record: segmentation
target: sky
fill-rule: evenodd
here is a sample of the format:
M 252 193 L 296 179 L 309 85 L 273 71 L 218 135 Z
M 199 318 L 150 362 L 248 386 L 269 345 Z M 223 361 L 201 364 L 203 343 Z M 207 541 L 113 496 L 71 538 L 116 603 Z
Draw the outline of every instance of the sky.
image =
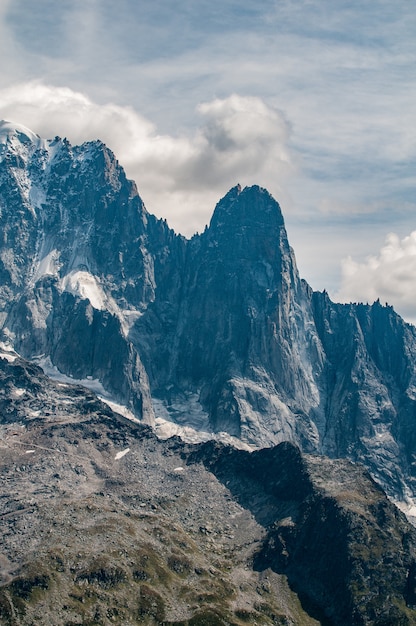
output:
M 77 0 L 0 0 L 0 118 L 23 124 L 46 139 L 64 135 L 75 145 L 98 137 L 112 149 L 129 177 L 135 180 L 148 211 L 166 219 L 172 228 L 187 236 L 203 231 L 219 199 L 233 186 L 257 184 L 267 188 L 281 206 L 301 276 L 316 290 L 326 289 L 335 301 L 389 302 L 406 320 L 416 323 L 416 11 L 414 0 L 244 0 Z

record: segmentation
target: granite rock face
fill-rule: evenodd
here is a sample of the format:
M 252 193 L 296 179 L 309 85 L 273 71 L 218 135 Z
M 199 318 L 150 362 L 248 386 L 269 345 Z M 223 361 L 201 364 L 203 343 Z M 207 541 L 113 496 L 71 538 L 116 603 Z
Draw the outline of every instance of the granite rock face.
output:
M 140 357 L 128 338 L 128 326 L 154 296 L 154 260 L 145 247 L 147 215 L 133 183 L 129 181 L 113 156 L 100 141 L 73 149 L 66 140 L 43 141 L 24 129 L 15 129 L 3 124 L 3 153 L 0 167 L 2 235 L 0 272 L 2 279 L 0 288 L 4 328 L 21 354 L 28 357 L 46 357 L 63 373 L 78 379 L 99 379 L 109 393 L 132 408 L 146 421 L 152 422 L 152 410 L 146 374 L 140 362 Z
M 319 410 L 319 396 L 312 368 L 322 368 L 322 347 L 313 340 L 313 314 L 307 290 L 299 278 L 293 254 L 288 243 L 282 215 L 279 206 L 265 190 L 255 187 L 243 190 L 237 187 L 230 191 L 216 207 L 210 226 L 203 234 L 190 241 L 177 313 L 172 325 L 164 324 L 162 352 L 169 354 L 158 366 L 152 381 L 154 388 L 163 396 L 172 383 L 180 390 L 190 389 L 197 393 L 209 414 L 211 427 L 216 431 L 226 431 L 254 445 L 267 445 L 285 440 L 311 442 L 312 449 L 317 446 L 319 437 L 312 413 Z M 136 325 L 137 343 L 145 343 L 148 313 L 163 321 L 159 312 L 165 301 L 157 298 Z M 158 345 L 152 345 L 146 364 L 160 349 Z
M 294 255 L 289 245 L 279 204 L 263 188 L 234 188 L 218 203 L 208 228 L 188 241 L 147 212 L 134 184 L 128 180 L 113 154 L 99 141 L 72 147 L 66 139 L 43 140 L 24 128 L 1 123 L 0 130 L 0 316 L 4 341 L 25 357 L 38 360 L 79 381 L 99 381 L 107 395 L 127 406 L 141 420 L 154 425 L 155 414 L 179 425 L 215 433 L 224 432 L 251 446 L 264 447 L 288 441 L 308 452 L 363 462 L 390 495 L 400 499 L 416 496 L 414 455 L 416 450 L 416 331 L 386 305 L 333 304 L 326 293 L 314 292 L 298 275 Z

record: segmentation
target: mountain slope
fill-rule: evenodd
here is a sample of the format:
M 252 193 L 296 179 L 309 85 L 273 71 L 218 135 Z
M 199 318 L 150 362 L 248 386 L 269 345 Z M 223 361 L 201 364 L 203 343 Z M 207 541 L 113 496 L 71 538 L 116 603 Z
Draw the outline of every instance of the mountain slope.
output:
M 6 626 L 97 624 L 224 625 L 262 624 L 355 626 L 410 625 L 416 622 L 416 531 L 364 471 L 348 462 L 304 455 L 291 443 L 250 453 L 214 442 L 192 445 L 177 440 L 159 441 L 148 427 L 122 419 L 83 387 L 51 382 L 39 368 L 7 350 L 0 359 L 0 521 L 2 528 L 2 547 L 0 555 L 0 623 Z

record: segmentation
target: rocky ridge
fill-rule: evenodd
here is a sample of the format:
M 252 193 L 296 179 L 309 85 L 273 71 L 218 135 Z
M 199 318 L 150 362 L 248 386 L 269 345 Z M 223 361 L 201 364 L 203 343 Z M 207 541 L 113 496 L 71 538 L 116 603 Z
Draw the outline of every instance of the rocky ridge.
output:
M 333 304 L 326 293 L 314 292 L 298 275 L 294 255 L 289 245 L 280 207 L 265 189 L 233 187 L 219 203 L 205 232 L 187 241 L 147 212 L 134 184 L 126 178 L 114 155 L 99 141 L 72 147 L 66 139 L 43 140 L 24 128 L 2 122 L 0 129 L 0 316 L 4 341 L 25 357 L 58 369 L 64 374 L 87 384 L 99 383 L 105 393 L 126 406 L 138 419 L 171 432 L 191 427 L 203 432 L 204 439 L 224 433 L 252 447 L 265 447 L 288 440 L 305 451 L 364 463 L 392 497 L 410 502 L 415 495 L 415 373 L 416 331 L 386 305 Z

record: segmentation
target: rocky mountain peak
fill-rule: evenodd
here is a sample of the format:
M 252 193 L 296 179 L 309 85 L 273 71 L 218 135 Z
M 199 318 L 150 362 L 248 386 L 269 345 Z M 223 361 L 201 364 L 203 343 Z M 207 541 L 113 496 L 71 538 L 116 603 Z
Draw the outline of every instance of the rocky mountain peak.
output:
M 26 127 L 20 124 L 5 120 L 0 120 L 0 144 L 10 143 L 14 140 L 19 140 L 22 144 L 31 142 L 33 143 L 37 143 L 41 140 L 40 136 L 36 134 L 32 131 Z
M 24 127 L 3 122 L 0 126 L 4 159 L 0 159 L 0 329 L 22 356 L 32 359 L 42 358 L 68 376 L 85 381 L 99 381 L 105 392 L 131 409 L 138 418 L 153 423 L 153 417 L 170 420 L 168 428 L 191 427 L 206 434 L 226 432 L 253 446 L 268 446 L 288 440 L 305 450 L 362 461 L 393 496 L 416 498 L 414 414 L 416 410 L 416 332 L 391 310 L 376 306 L 333 304 L 327 294 L 315 292 L 300 280 L 279 205 L 261 186 L 233 187 L 216 206 L 209 229 L 188 241 L 172 232 L 165 223 L 148 214 L 134 184 L 127 179 L 114 154 L 99 140 L 72 147 L 66 139 L 43 140 Z
M 284 227 L 284 221 L 279 204 L 274 199 L 267 190 L 256 185 L 242 189 L 239 184 L 230 190 L 217 204 L 210 223 L 210 230 L 228 235 L 234 232 L 240 232 L 242 229 L 253 228 L 257 231 L 266 231 L 272 228 L 277 230 Z
M 46 146 L 46 141 L 29 129 L 22 125 L 10 121 L 0 120 L 0 163 L 5 159 L 12 168 L 22 168 L 26 166 L 32 154 L 38 149 Z
M 256 185 L 242 189 L 239 185 L 230 190 L 216 206 L 209 228 L 205 234 L 207 238 L 207 255 L 210 259 L 210 265 L 229 266 L 229 272 L 237 272 L 236 279 L 239 284 L 250 276 L 254 278 L 255 283 L 261 282 L 266 289 L 274 289 L 276 284 L 280 283 L 283 267 L 288 274 L 297 275 L 296 264 L 288 242 L 287 235 L 280 206 L 268 191 Z

